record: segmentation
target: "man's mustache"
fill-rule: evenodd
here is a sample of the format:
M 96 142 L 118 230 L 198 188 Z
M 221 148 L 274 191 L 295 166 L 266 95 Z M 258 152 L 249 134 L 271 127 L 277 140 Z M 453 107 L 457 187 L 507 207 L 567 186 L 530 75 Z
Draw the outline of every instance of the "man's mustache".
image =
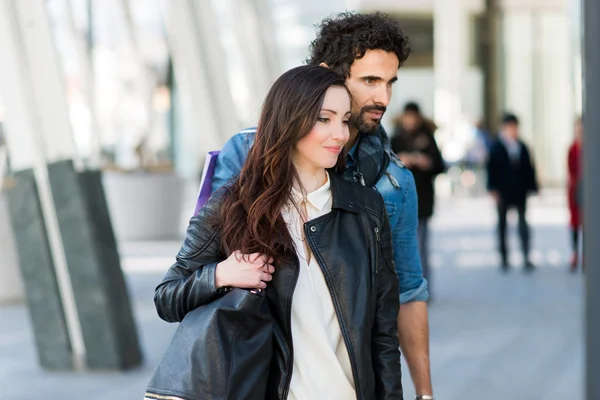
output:
M 376 105 L 371 105 L 373 106 L 366 106 L 361 109 L 361 114 L 364 113 L 372 111 L 378 111 L 384 113 L 386 112 L 387 108 L 388 107 Z

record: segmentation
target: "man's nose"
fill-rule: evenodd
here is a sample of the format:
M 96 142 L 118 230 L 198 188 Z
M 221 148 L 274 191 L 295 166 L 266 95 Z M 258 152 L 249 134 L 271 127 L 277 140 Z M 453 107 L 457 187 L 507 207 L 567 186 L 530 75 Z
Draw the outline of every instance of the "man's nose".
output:
M 374 104 L 386 107 L 389 105 L 392 93 L 392 87 L 386 84 L 382 84 L 377 90 L 374 97 L 373 98 Z

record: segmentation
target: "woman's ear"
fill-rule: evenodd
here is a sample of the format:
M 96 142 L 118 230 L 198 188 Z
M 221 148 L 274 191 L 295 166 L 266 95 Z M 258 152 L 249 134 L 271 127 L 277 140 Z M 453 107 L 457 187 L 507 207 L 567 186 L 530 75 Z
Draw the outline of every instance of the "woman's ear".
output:
M 329 65 L 327 63 L 323 62 L 322 62 L 318 65 L 325 68 L 329 68 Z

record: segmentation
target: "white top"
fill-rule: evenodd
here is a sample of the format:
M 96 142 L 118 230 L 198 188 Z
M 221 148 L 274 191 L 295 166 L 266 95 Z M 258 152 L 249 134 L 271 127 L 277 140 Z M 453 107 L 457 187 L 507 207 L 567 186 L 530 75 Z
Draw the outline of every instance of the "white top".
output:
M 296 207 L 292 205 L 285 208 L 282 214 L 289 228 L 300 263 L 299 267 L 300 271 L 292 302 L 291 320 L 294 356 L 293 370 L 289 396 L 290 400 L 325 399 L 332 400 L 348 400 L 356 397 L 349 355 L 343 339 L 331 296 L 321 269 L 304 238 L 302 219 Z M 306 204 L 307 221 L 331 212 L 332 198 L 329 179 L 324 185 L 304 198 L 301 193 L 293 190 L 293 198 L 300 209 Z

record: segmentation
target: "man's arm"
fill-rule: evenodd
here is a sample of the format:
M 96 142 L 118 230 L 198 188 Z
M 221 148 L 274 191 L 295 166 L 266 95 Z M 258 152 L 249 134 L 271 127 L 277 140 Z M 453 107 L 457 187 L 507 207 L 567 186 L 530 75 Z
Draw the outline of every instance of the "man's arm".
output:
M 415 389 L 416 393 L 422 395 L 432 395 L 432 388 L 430 371 L 429 348 L 429 333 L 427 304 L 422 301 L 414 301 L 400 305 L 400 311 L 398 317 L 398 327 L 400 346 L 407 363 Z
M 400 309 L 398 317 L 398 326 L 400 346 L 408 365 L 416 393 L 423 395 L 432 395 L 429 353 L 429 334 L 427 306 L 425 302 L 428 298 L 427 283 L 422 273 L 421 263 L 418 251 L 417 234 L 418 217 L 417 212 L 417 194 L 413 176 L 411 172 L 405 169 L 405 184 L 400 187 L 404 198 L 398 219 L 393 227 L 394 257 L 399 277 L 400 289 Z
M 231 182 L 234 178 L 238 176 L 247 157 L 250 147 L 254 140 L 256 129 L 251 128 L 242 131 L 230 138 L 223 147 L 217 158 L 214 174 L 212 178 L 212 194 L 221 187 Z

